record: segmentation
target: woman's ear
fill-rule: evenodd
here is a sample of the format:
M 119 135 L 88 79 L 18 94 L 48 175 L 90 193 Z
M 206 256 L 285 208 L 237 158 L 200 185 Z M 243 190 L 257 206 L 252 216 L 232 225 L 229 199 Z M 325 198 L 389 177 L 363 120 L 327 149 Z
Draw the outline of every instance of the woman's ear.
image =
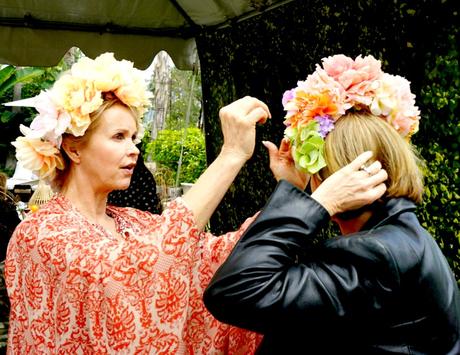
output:
M 77 164 L 81 163 L 80 162 L 80 155 L 77 143 L 67 139 L 64 139 L 62 142 L 61 147 L 65 152 L 71 161 Z

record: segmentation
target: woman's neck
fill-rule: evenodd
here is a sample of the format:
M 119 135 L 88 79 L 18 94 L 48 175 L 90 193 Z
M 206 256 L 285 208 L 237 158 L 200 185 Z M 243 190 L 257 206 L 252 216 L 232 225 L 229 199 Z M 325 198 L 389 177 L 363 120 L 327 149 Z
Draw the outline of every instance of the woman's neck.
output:
M 362 228 L 372 216 L 373 213 L 368 210 L 362 213 L 356 217 L 351 219 L 343 219 L 337 216 L 332 218 L 339 226 L 342 234 L 346 235 L 354 233 L 359 232 Z
M 63 195 L 86 217 L 93 222 L 99 223 L 100 222 L 107 218 L 106 212 L 108 193 L 97 192 L 92 189 L 91 185 L 83 186 L 70 179 L 62 188 L 60 192 Z

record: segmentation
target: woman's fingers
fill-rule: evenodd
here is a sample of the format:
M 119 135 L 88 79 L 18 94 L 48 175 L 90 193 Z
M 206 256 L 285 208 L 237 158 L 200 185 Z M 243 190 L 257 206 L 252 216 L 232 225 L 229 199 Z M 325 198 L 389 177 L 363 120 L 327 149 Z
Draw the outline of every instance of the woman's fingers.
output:
M 376 174 L 369 176 L 368 175 L 369 186 L 378 186 L 382 184 L 387 180 L 388 176 L 387 172 L 383 169 L 380 169 Z
M 363 178 L 367 183 L 364 187 L 369 187 L 376 186 L 384 182 L 388 177 L 387 172 L 383 169 L 381 164 L 379 161 L 375 161 L 368 165 L 367 164 L 368 161 L 373 155 L 371 151 L 369 151 L 361 154 L 344 169 L 348 168 L 353 171 L 358 170 Z
M 292 158 L 290 150 L 290 142 L 288 138 L 283 138 L 280 144 L 279 152 L 284 156 L 289 157 L 291 160 Z
M 246 119 L 251 123 L 253 124 L 260 123 L 265 123 L 270 116 L 270 113 L 262 107 L 258 106 L 253 109 L 246 115 Z
M 238 100 L 222 108 L 219 113 L 224 140 L 222 150 L 226 152 L 230 152 L 235 156 L 245 160 L 249 159 L 253 153 L 255 144 L 256 126 L 258 122 L 265 122 L 270 115 L 267 105 L 258 99 L 249 96 Z
M 359 172 L 363 175 L 361 177 L 363 184 L 362 189 L 364 190 L 381 185 L 383 183 L 387 180 L 388 176 L 387 172 L 383 169 L 381 164 L 378 160 L 372 163 L 372 164 L 365 168 L 361 167 Z
M 349 164 L 344 168 L 349 169 L 355 171 L 360 170 L 361 167 L 367 163 L 367 162 L 373 155 L 372 151 L 367 151 L 363 153 L 362 153 Z
M 377 161 L 367 166 L 366 163 L 372 156 L 372 152 L 365 152 L 359 156 L 349 164 L 336 172 L 324 181 L 321 184 L 314 192 L 312 196 L 326 208 L 331 215 L 350 210 L 356 209 L 373 202 L 382 196 L 386 190 L 385 181 L 388 177 L 387 172 L 382 168 L 381 163 Z
M 271 114 L 267 105 L 263 102 L 253 97 L 246 96 L 220 109 L 219 114 L 221 117 L 232 116 L 238 116 L 242 118 L 245 117 L 251 121 L 252 123 L 256 123 L 260 121 L 265 122 L 267 118 L 271 117 Z
M 376 161 L 374 162 L 370 165 L 367 167 L 370 172 L 373 173 L 378 172 L 382 167 L 381 163 L 379 162 L 381 161 Z
M 240 103 L 243 110 L 245 110 L 244 114 L 248 115 L 254 110 L 258 108 L 260 108 L 264 110 L 267 116 L 267 117 L 271 117 L 270 111 L 268 107 L 265 103 L 258 99 L 250 96 L 247 96 L 243 98 L 236 101 L 236 102 Z
M 296 169 L 295 165 L 289 150 L 289 140 L 283 140 L 280 145 L 279 149 L 274 143 L 267 141 L 262 142 L 268 151 L 270 163 L 270 168 L 274 176 L 277 181 L 283 179 L 288 181 L 302 190 L 304 190 L 309 182 L 310 176 Z
M 381 183 L 375 187 L 374 190 L 375 195 L 372 197 L 371 202 L 375 201 L 381 197 L 383 196 L 386 191 L 387 188 L 385 184 L 383 183 Z

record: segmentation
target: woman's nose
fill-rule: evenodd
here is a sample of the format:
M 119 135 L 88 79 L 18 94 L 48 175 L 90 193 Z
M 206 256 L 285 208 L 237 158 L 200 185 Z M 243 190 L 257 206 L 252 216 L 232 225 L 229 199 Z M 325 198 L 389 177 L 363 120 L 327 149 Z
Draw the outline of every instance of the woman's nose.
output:
M 139 155 L 140 153 L 140 152 L 139 148 L 134 144 L 135 143 L 131 141 L 129 144 L 129 146 L 128 150 L 130 155 Z

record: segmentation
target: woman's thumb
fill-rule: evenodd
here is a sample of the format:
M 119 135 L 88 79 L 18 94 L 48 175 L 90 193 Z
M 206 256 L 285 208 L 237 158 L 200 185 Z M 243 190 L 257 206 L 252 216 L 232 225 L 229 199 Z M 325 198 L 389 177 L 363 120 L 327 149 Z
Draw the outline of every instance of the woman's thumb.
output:
M 290 140 L 287 138 L 283 138 L 280 145 L 279 152 L 282 154 L 289 154 L 291 146 L 290 145 Z

